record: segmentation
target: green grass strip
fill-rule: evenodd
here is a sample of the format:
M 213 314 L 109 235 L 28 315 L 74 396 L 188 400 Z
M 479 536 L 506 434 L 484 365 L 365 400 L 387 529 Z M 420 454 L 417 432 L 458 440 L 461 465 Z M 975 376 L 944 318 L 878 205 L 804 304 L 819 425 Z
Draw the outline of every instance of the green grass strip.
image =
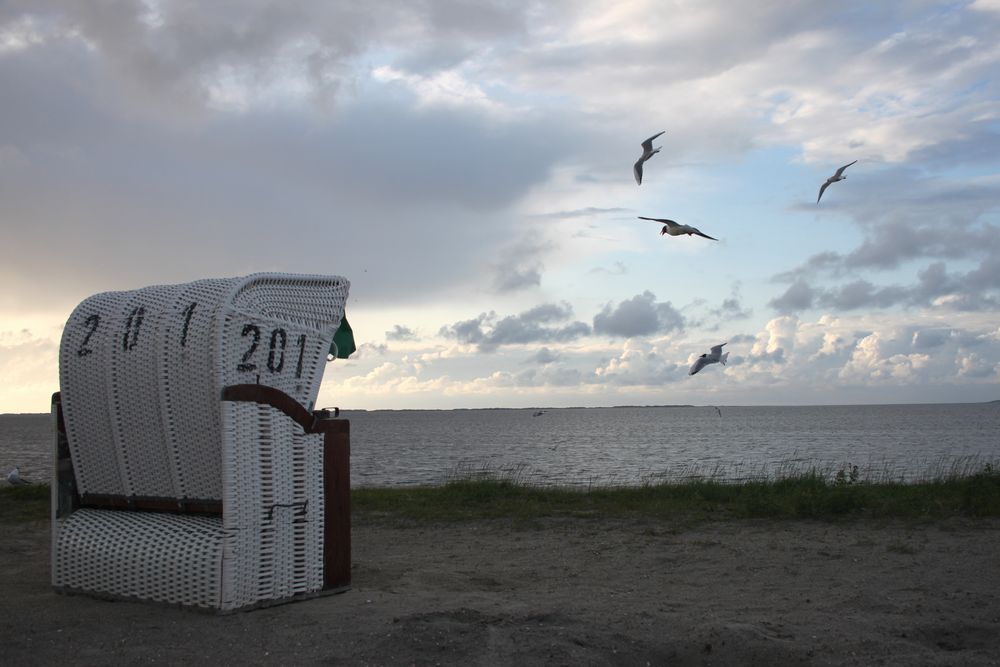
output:
M 444 522 L 485 519 L 531 520 L 551 517 L 688 519 L 749 518 L 834 520 L 852 517 L 931 519 L 953 517 L 1000 518 L 1000 474 L 990 469 L 976 474 L 912 483 L 833 480 L 814 471 L 786 478 L 735 483 L 709 480 L 694 480 L 627 487 L 596 487 L 584 489 L 534 486 L 507 479 L 457 479 L 435 487 L 365 487 L 352 489 L 352 509 L 355 520 L 398 522 Z M 0 487 L 0 521 L 17 522 L 48 519 L 49 488 L 41 484 L 23 487 Z
M 907 518 L 1000 517 L 1000 474 L 988 473 L 916 483 L 829 481 L 819 473 L 807 473 L 780 480 L 733 483 L 708 480 L 696 480 L 629 487 L 613 487 L 584 489 L 535 487 L 507 480 L 456 480 L 439 487 L 397 488 L 360 488 L 352 491 L 353 513 L 359 519 L 419 521 L 446 521 L 501 518 L 532 519 L 551 517 L 645 517 L 661 519 L 682 518 L 757 518 L 834 520 L 847 517 Z
M 0 487 L 0 522 L 7 523 L 18 523 L 42 520 L 48 520 L 50 516 L 50 486 L 42 484 L 32 484 L 23 486 L 8 486 Z

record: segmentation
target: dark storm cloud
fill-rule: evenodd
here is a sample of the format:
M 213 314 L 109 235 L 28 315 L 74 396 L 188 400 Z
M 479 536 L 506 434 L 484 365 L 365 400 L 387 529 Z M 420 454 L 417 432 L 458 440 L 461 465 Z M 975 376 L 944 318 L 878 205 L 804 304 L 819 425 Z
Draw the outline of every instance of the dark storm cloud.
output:
M 572 314 L 572 307 L 567 303 L 564 302 L 559 304 L 542 304 L 532 308 L 518 316 L 518 319 L 528 323 L 536 324 L 541 324 L 561 321 L 569 318 Z
M 685 327 L 692 329 L 697 328 L 709 331 L 717 331 L 725 324 L 730 321 L 747 319 L 752 316 L 753 309 L 745 305 L 737 282 L 733 287 L 729 296 L 723 299 L 717 307 L 706 309 L 707 301 L 698 297 L 680 309 L 685 316 Z
M 921 287 L 921 291 L 929 297 L 932 297 L 950 293 L 959 289 L 961 287 L 954 278 L 948 274 L 945 263 L 943 262 L 935 262 L 918 272 L 918 280 Z
M 540 369 L 528 369 L 518 373 L 514 377 L 515 384 L 520 387 L 541 387 L 545 386 L 566 387 L 578 386 L 592 380 L 592 376 L 585 374 L 577 369 L 554 366 L 546 366 Z
M 648 290 L 613 307 L 609 304 L 605 305 L 601 312 L 595 315 L 593 322 L 594 333 L 619 337 L 630 337 L 650 335 L 681 329 L 686 325 L 683 315 L 674 308 L 670 302 L 657 302 L 654 294 Z
M 356 361 L 360 359 L 367 359 L 376 356 L 385 356 L 389 351 L 389 347 L 383 343 L 378 344 L 372 343 L 363 343 L 357 346 L 357 351 L 350 356 L 351 361 Z
M 986 290 L 1000 288 L 1000 253 L 995 250 L 981 262 L 977 268 L 969 272 L 964 277 L 957 279 L 963 282 L 969 284 L 972 289 Z
M 397 324 L 390 330 L 385 332 L 385 339 L 391 341 L 408 341 L 415 340 L 417 337 L 415 332 L 408 327 Z
M 554 247 L 551 243 L 534 234 L 529 234 L 517 242 L 504 247 L 499 254 L 499 258 L 494 265 L 494 278 L 493 283 L 497 292 L 510 292 L 537 286 L 541 284 L 542 273 L 544 269 L 543 256 Z
M 909 221 L 891 220 L 876 227 L 860 246 L 842 258 L 844 270 L 865 269 L 885 270 L 895 268 L 907 261 L 922 258 L 961 259 L 975 257 L 991 247 L 996 247 L 999 239 L 996 230 L 987 226 L 973 226 L 957 220 L 943 222 L 939 219 L 929 220 L 914 219 Z
M 936 262 L 917 272 L 917 281 L 910 285 L 892 285 L 878 286 L 865 279 L 858 279 L 842 285 L 826 287 L 811 285 L 802 280 L 797 281 L 781 295 L 771 300 L 768 305 L 784 315 L 814 308 L 848 311 L 866 308 L 887 308 L 895 306 L 914 307 L 927 307 L 936 303 L 943 308 L 966 311 L 986 311 L 995 309 L 1000 303 L 1000 260 L 991 255 L 979 263 L 978 267 L 964 273 L 949 273 L 942 262 Z
M 494 319 L 496 316 L 494 312 L 480 314 L 477 318 L 457 322 L 451 325 L 443 326 L 438 333 L 443 336 L 454 338 L 461 343 L 470 344 L 478 344 L 486 337 L 483 328 L 484 323 Z
M 526 313 L 519 316 L 509 316 L 498 321 L 493 328 L 478 345 L 481 351 L 492 351 L 502 345 L 517 344 L 525 344 L 539 342 L 565 342 L 573 340 L 590 333 L 590 328 L 583 322 L 573 322 L 563 326 L 547 326 L 548 322 L 534 319 Z
M 492 216 L 521 197 L 566 153 L 570 124 L 535 117 L 495 120 L 477 112 L 433 107 L 416 110 L 398 100 L 372 97 L 325 119 L 287 110 L 247 113 L 176 125 L 131 111 L 121 99 L 103 52 L 86 50 L 75 42 L 59 42 L 0 57 L 0 87 L 4 92 L 0 142 L 11 159 L 0 164 L 0 222 L 13 240 L 0 245 L 0 270 L 11 289 L 2 301 L 27 304 L 66 297 L 68 306 L 99 290 L 271 270 L 342 274 L 353 280 L 352 298 L 379 299 L 382 303 L 414 302 L 480 274 L 509 234 Z M 506 288 L 539 283 L 543 266 L 541 248 L 527 264 L 513 263 Z M 40 275 L 36 270 L 37 256 L 54 268 Z M 53 245 L 53 238 L 74 240 Z
M 945 344 L 951 337 L 951 329 L 922 329 L 912 333 L 912 348 L 919 350 L 924 350 L 936 348 Z
M 819 274 L 833 274 L 838 272 L 843 264 L 843 258 L 838 252 L 826 251 L 812 256 L 802 265 L 791 270 L 776 274 L 773 278 L 773 282 L 784 282 L 793 283 L 803 279 L 811 278 Z
M 743 306 L 741 300 L 737 297 L 732 297 L 724 299 L 719 308 L 712 311 L 713 314 L 723 319 L 748 319 L 752 314 L 752 309 Z
M 544 304 L 533 308 L 520 314 L 498 318 L 495 312 L 484 313 L 473 319 L 461 321 L 441 328 L 440 332 L 442 336 L 453 338 L 463 343 L 476 345 L 481 352 L 492 352 L 504 345 L 557 342 L 568 342 L 590 334 L 590 327 L 584 323 L 579 321 L 562 324 L 572 317 L 572 308 L 566 303 L 560 304 Z
M 557 361 L 562 357 L 547 347 L 542 347 L 527 359 L 526 362 L 541 365 L 546 365 Z
M 752 316 L 752 309 L 744 305 L 738 281 L 731 289 L 730 297 L 724 298 L 720 306 L 709 311 L 710 316 L 716 318 L 720 323 L 733 320 L 742 319 L 746 319 Z
M 808 309 L 812 307 L 817 291 L 804 281 L 800 279 L 788 287 L 782 295 L 771 300 L 768 304 L 781 314 L 789 314 Z
M 904 288 L 892 286 L 879 288 L 864 280 L 857 280 L 842 286 L 821 292 L 818 298 L 818 306 L 826 308 L 831 308 L 837 310 L 850 310 L 862 308 L 887 308 L 910 298 L 910 293 Z

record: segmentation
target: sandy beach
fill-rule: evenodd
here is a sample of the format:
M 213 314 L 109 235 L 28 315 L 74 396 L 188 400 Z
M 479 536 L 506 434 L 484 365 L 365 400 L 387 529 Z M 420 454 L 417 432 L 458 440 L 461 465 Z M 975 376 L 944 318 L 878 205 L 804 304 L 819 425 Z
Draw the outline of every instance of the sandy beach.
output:
M 832 665 L 1000 665 L 1000 521 L 920 523 L 829 523 L 726 520 L 689 526 L 640 520 L 562 519 L 515 525 L 503 520 L 405 526 L 356 524 L 353 535 L 353 588 L 347 593 L 222 617 L 159 605 L 56 595 L 49 587 L 47 524 L 7 525 L 0 550 L 5 609 L 0 627 L 5 665 L 75 664 L 98 665 L 167 664 L 538 665 L 791 664 Z

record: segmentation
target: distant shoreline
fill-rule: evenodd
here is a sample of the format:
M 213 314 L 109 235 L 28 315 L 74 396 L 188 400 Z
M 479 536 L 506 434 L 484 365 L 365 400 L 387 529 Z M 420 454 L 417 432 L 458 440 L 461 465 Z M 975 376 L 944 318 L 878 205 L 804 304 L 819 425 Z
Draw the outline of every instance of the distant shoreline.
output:
M 986 401 L 968 402 L 893 403 L 853 403 L 781 405 L 731 404 L 649 404 L 645 405 L 627 404 L 608 406 L 540 406 L 506 407 L 454 408 L 376 408 L 372 409 L 360 408 L 340 408 L 341 413 L 374 412 L 454 412 L 564 410 L 642 409 L 709 408 L 769 408 L 782 409 L 805 408 L 842 407 L 920 406 L 963 405 L 991 405 L 1000 404 L 1000 399 Z M 27 417 L 50 416 L 50 412 L 40 412 L 36 413 L 0 413 L 0 417 Z

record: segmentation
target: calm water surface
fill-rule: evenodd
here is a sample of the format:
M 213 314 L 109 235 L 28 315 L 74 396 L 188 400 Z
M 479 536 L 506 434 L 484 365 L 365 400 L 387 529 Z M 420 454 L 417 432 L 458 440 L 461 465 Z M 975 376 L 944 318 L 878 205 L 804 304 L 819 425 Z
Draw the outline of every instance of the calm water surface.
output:
M 913 479 L 972 469 L 1000 460 L 1000 403 L 976 404 L 787 407 L 721 407 L 721 416 L 714 407 L 640 407 L 548 409 L 537 417 L 534 410 L 379 411 L 346 411 L 341 414 L 352 422 L 352 483 L 356 486 L 387 486 L 441 484 L 456 475 L 486 470 L 535 484 L 583 485 L 598 484 L 633 484 L 697 474 L 731 478 L 779 474 L 816 468 L 828 472 L 858 464 L 864 476 Z M 52 454 L 49 415 L 0 415 L 0 469 L 4 474 L 18 464 L 23 476 L 33 479 L 47 479 Z

